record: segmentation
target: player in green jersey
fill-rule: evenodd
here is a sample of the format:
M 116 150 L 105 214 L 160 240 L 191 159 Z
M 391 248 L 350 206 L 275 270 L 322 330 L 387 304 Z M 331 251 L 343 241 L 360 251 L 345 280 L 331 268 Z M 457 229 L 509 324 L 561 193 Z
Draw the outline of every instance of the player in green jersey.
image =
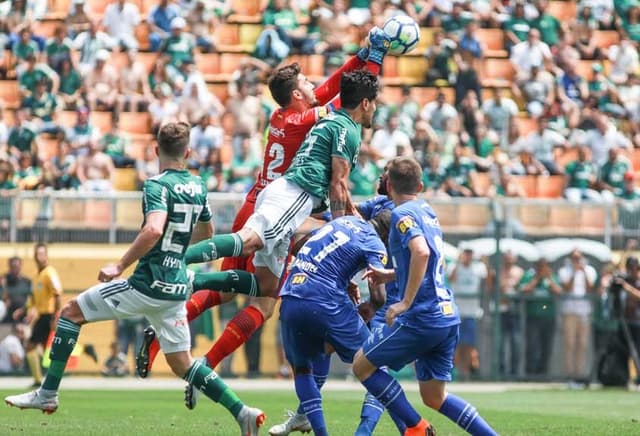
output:
M 81 325 L 85 323 L 143 315 L 151 322 L 159 336 L 160 345 L 173 372 L 195 386 L 208 397 L 224 406 L 238 421 L 243 436 L 256 434 L 265 417 L 262 411 L 244 405 L 241 401 L 210 368 L 192 359 L 190 352 L 190 338 L 184 301 L 187 297 L 189 288 L 184 259 L 185 252 L 189 243 L 211 237 L 213 230 L 205 185 L 199 177 L 192 176 L 185 168 L 190 152 L 188 147 L 190 127 L 185 123 L 168 123 L 160 129 L 156 151 L 160 160 L 160 174 L 147 180 L 143 187 L 143 202 L 144 224 L 138 236 L 117 264 L 107 265 L 100 270 L 98 280 L 102 283 L 87 290 L 67 303 L 62 309 L 50 353 L 51 365 L 41 388 L 24 394 L 5 397 L 5 402 L 15 407 L 39 409 L 46 413 L 54 413 L 58 407 L 58 390 L 67 361 L 77 341 Z M 124 270 L 138 260 L 136 268 L 129 280 L 116 280 Z

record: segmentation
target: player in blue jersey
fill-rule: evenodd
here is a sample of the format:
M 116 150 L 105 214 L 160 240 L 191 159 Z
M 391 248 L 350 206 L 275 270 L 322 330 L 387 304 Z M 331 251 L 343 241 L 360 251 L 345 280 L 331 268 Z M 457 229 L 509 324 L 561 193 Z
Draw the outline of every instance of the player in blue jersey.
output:
M 390 162 L 387 189 L 395 207 L 391 215 L 391 227 L 389 239 L 389 249 L 394 269 L 386 269 L 371 265 L 368 275 L 371 287 L 396 279 L 403 299 L 387 308 L 386 325 L 372 333 L 354 359 L 353 371 L 370 393 L 405 423 L 407 427 L 405 435 L 434 435 L 435 431 L 408 402 L 402 388 L 390 375 L 379 369 L 382 365 L 396 370 L 415 360 L 416 370 L 421 396 L 426 405 L 440 412 L 472 435 L 495 435 L 496 433 L 468 402 L 445 391 L 445 383 L 451 380 L 454 353 L 458 339 L 458 328 L 460 321 L 452 293 L 444 284 L 444 258 L 442 234 L 438 220 L 432 208 L 424 200 L 418 200 L 418 193 L 422 191 L 422 172 L 418 163 L 412 158 L 400 157 Z
M 323 416 L 320 389 L 323 380 L 314 379 L 314 365 L 320 365 L 327 369 L 326 343 L 336 352 L 342 360 L 351 363 L 355 353 L 370 334 L 355 305 L 351 302 L 347 289 L 352 277 L 370 263 L 382 269 L 386 261 L 386 250 L 380 238 L 385 236 L 388 227 L 389 213 L 378 215 L 370 224 L 357 217 L 342 217 L 330 222 L 317 231 L 299 250 L 281 294 L 282 302 L 280 312 L 281 325 L 285 354 L 293 369 L 296 392 L 300 402 L 300 411 L 306 415 L 316 436 L 326 435 L 327 431 Z M 378 285 L 371 289 L 371 300 L 361 304 L 371 306 L 367 311 L 372 311 L 384 303 L 384 286 Z

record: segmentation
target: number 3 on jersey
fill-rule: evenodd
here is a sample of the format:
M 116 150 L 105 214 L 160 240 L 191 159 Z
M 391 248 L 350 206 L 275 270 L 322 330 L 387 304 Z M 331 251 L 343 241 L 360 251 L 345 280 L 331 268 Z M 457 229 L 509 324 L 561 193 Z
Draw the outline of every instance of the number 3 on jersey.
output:
M 277 143 L 272 143 L 268 151 L 267 150 L 267 155 L 272 159 L 269 163 L 267 169 L 267 180 L 272 181 L 278 178 L 282 175 L 281 168 L 284 161 L 285 155 L 284 148 L 281 144 Z

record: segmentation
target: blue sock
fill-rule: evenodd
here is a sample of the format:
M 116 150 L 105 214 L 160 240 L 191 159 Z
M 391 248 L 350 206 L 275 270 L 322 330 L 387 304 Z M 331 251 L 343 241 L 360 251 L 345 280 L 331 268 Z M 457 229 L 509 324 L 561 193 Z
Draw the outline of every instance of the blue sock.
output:
M 449 393 L 438 411 L 473 436 L 493 436 L 497 434 L 479 414 L 475 407 L 461 398 Z
M 416 425 L 420 422 L 421 418 L 415 409 L 409 403 L 402 389 L 398 383 L 393 377 L 378 368 L 371 376 L 362 382 L 368 391 L 390 411 L 396 415 L 407 427 L 412 427 Z
M 361 410 L 361 421 L 354 435 L 355 436 L 370 436 L 373 432 L 381 416 L 384 411 L 384 407 L 371 393 L 367 392 L 364 399 Z
M 313 372 L 313 377 L 316 384 L 318 390 L 321 390 L 328 376 L 330 367 L 330 355 L 324 354 L 315 359 L 312 364 Z M 303 410 L 301 405 L 299 405 L 297 411 L 298 414 L 304 414 L 304 410 Z
M 307 417 L 316 436 L 328 436 L 328 434 L 322 410 L 322 400 L 320 392 L 315 382 L 313 375 L 309 374 L 297 374 L 294 378 L 296 393 L 300 402 L 300 406 Z

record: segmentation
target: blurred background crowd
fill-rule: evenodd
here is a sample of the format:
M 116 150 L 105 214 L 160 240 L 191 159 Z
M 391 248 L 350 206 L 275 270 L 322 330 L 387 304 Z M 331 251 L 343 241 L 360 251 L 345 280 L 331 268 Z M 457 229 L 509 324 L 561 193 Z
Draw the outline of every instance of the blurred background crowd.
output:
M 0 189 L 78 189 L 92 191 L 135 188 L 157 170 L 152 133 L 164 121 L 180 118 L 193 123 L 191 171 L 201 174 L 212 192 L 246 192 L 260 167 L 264 129 L 275 106 L 264 83 L 272 67 L 296 60 L 316 83 L 340 66 L 356 50 L 369 28 L 396 14 L 409 14 L 423 27 L 421 44 L 411 55 L 386 59 L 382 92 L 374 129 L 364 132 L 362 153 L 351 177 L 353 195 L 371 195 L 384 162 L 395 155 L 414 155 L 424 167 L 425 189 L 430 196 L 507 197 L 563 196 L 574 202 L 602 202 L 640 197 L 634 167 L 639 168 L 640 64 L 638 53 L 640 6 L 635 1 L 583 0 L 578 2 L 505 0 L 453 1 L 346 0 L 176 1 L 115 1 L 103 4 L 93 0 L 9 0 L 0 2 L 0 75 L 0 94 L 4 99 L 0 122 Z

